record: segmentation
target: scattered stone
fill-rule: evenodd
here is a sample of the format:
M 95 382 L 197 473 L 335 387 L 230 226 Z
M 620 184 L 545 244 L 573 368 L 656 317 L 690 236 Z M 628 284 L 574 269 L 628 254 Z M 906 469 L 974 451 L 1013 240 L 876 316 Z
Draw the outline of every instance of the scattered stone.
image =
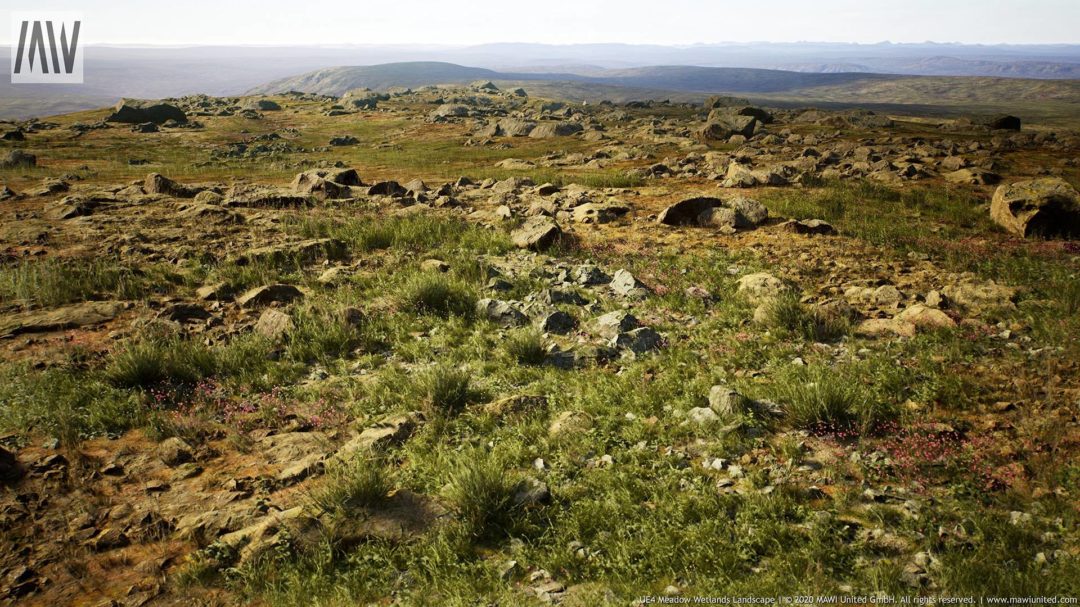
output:
M 423 272 L 447 273 L 450 269 L 450 265 L 442 260 L 434 259 L 427 259 L 421 263 L 420 267 Z
M 544 505 L 551 501 L 551 493 L 549 488 L 545 483 L 533 478 L 526 478 L 519 482 L 514 491 L 512 499 L 513 504 L 519 508 L 529 509 Z
M 293 328 L 293 320 L 290 315 L 272 308 L 268 308 L 262 312 L 255 326 L 255 331 L 259 334 L 273 341 L 278 341 L 285 337 Z
M 946 299 L 950 306 L 954 306 L 969 314 L 982 315 L 1002 311 L 1015 309 L 1014 299 L 1018 296 L 1017 288 L 997 284 L 994 280 L 982 281 L 968 275 L 955 276 L 941 289 L 941 293 Z
M 424 416 L 419 412 L 410 412 L 384 419 L 363 430 L 360 434 L 340 447 L 332 457 L 336 460 L 349 460 L 357 455 L 403 443 L 410 438 L 424 421 Z
M 710 409 L 719 415 L 725 417 L 731 417 L 743 414 L 750 410 L 751 401 L 734 390 L 724 385 L 715 385 L 710 388 L 708 399 Z
M 196 297 L 201 300 L 208 301 L 225 301 L 232 298 L 232 290 L 228 283 L 222 282 L 200 287 L 196 290 Z
M 957 325 L 950 317 L 940 310 L 920 304 L 915 304 L 898 314 L 896 319 L 902 322 L 908 322 L 914 325 L 917 330 L 935 329 L 944 328 L 952 328 Z
M 556 416 L 549 426 L 549 437 L 556 438 L 575 435 L 586 432 L 592 428 L 593 424 L 591 418 L 586 413 L 577 411 L 563 411 Z
M 350 135 L 345 135 L 343 136 L 336 136 L 331 138 L 328 143 L 332 146 L 350 146 L 358 144 L 360 140 Z
M 543 332 L 563 335 L 571 333 L 577 326 L 577 321 L 569 314 L 560 310 L 541 316 L 536 326 Z
M 178 437 L 170 437 L 161 442 L 157 448 L 157 454 L 159 459 L 168 466 L 175 467 L 194 460 L 193 450 L 184 440 Z
M 285 284 L 271 284 L 250 289 L 235 300 L 243 308 L 254 308 L 267 306 L 273 303 L 287 303 L 303 297 L 303 293 L 296 286 Z
M 1000 175 L 986 170 L 975 168 L 964 168 L 942 175 L 947 182 L 979 186 L 992 185 L 998 183 L 1001 179 Z
M 588 224 L 604 224 L 609 223 L 625 215 L 629 212 L 629 207 L 625 205 L 616 203 L 587 203 L 575 207 L 573 211 L 574 222 Z
M 753 228 L 765 222 L 768 218 L 768 211 L 766 207 L 756 200 L 740 196 L 729 201 L 725 205 L 732 209 L 735 213 L 737 228 Z
M 721 417 L 709 407 L 696 407 L 690 409 L 687 413 L 687 418 L 693 423 L 702 425 L 719 421 Z
M 604 272 L 598 267 L 592 264 L 585 264 L 575 267 L 572 274 L 575 283 L 584 286 L 592 286 L 612 283 L 612 278 Z
M 478 301 L 476 305 L 477 314 L 482 318 L 486 318 L 502 327 L 519 327 L 527 325 L 529 322 L 527 316 L 519 310 L 517 302 L 512 302 L 487 298 Z
M 657 219 L 658 222 L 667 225 L 697 225 L 702 214 L 716 207 L 723 206 L 723 201 L 717 198 L 703 197 L 697 197 L 683 200 L 668 207 L 661 212 Z
M 789 286 L 782 280 L 766 272 L 761 272 L 747 275 L 739 279 L 737 292 L 751 302 L 759 304 L 777 298 L 790 290 Z
M 638 280 L 627 270 L 619 269 L 615 274 L 610 284 L 611 289 L 618 295 L 627 297 L 642 298 L 647 296 L 650 292 L 649 288 Z
M 659 349 L 663 343 L 663 339 L 661 335 L 651 328 L 647 327 L 642 327 L 617 335 L 610 343 L 611 347 L 628 351 L 636 355 L 640 355 L 653 350 Z
M 807 220 L 790 220 L 780 224 L 778 228 L 782 231 L 798 234 L 809 235 L 832 235 L 837 232 L 832 225 L 824 221 L 816 219 L 811 219 Z
M 637 318 L 627 311 L 623 310 L 617 310 L 603 315 L 597 318 L 594 322 L 594 326 L 596 334 L 605 339 L 615 339 L 618 335 L 629 332 L 641 327 L 641 325 Z

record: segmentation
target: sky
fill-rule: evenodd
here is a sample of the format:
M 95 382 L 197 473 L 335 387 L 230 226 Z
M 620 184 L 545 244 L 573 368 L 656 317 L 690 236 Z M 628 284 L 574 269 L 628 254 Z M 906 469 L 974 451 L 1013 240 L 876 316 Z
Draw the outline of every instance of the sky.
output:
M 393 44 L 469 45 L 495 42 L 572 43 L 625 43 L 678 45 L 729 42 L 954 42 L 982 44 L 1080 43 L 1080 0 L 544 0 L 536 1 L 508 0 L 243 0 L 185 0 L 167 3 L 147 0 L 5 0 L 0 19 L 10 21 L 11 10 L 74 10 L 83 12 L 83 38 L 90 44 L 205 45 L 209 44 L 296 45 Z M 10 28 L 0 26 L 0 43 L 11 44 Z

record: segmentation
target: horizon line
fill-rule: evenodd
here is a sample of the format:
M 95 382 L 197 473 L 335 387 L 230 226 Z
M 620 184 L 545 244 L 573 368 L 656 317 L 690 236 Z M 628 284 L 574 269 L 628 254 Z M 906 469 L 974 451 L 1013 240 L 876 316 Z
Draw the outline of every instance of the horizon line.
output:
M 583 46 L 613 46 L 659 47 L 677 49 L 689 49 L 705 47 L 752 45 L 839 45 L 866 47 L 879 46 L 918 46 L 927 45 L 981 47 L 1057 47 L 1080 46 L 1080 42 L 971 42 L 926 40 L 922 41 L 896 41 L 886 40 L 872 42 L 805 40 L 785 41 L 759 41 L 733 41 L 699 42 L 680 44 L 617 42 L 567 42 L 563 43 L 508 41 L 482 42 L 467 44 L 439 44 L 418 42 L 374 43 L 331 42 L 327 43 L 291 42 L 250 42 L 236 43 L 214 42 L 182 42 L 158 44 L 147 42 L 87 42 L 85 46 L 141 48 L 202 48 L 219 47 L 252 48 L 405 48 L 430 49 L 457 49 L 504 45 L 523 45 L 560 47 Z M 0 39 L 0 45 L 11 47 L 15 41 Z

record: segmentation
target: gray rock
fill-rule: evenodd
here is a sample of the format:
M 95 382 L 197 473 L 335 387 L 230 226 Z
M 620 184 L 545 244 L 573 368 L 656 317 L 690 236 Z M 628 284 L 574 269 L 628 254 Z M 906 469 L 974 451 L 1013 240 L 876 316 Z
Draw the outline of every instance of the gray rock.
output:
M 365 429 L 357 436 L 343 445 L 332 457 L 337 461 L 348 461 L 360 454 L 365 453 L 373 449 L 381 449 L 394 445 L 401 444 L 410 438 L 425 420 L 423 415 L 419 412 L 412 412 L 389 417 Z
M 172 180 L 157 173 L 149 173 L 144 180 L 143 189 L 148 194 L 160 194 L 180 198 L 191 198 L 196 196 L 201 190 L 201 188 L 193 188 L 179 184 Z
M 725 204 L 735 212 L 737 228 L 753 228 L 765 222 L 768 217 L 768 211 L 766 207 L 756 200 L 740 196 Z
M 344 135 L 342 136 L 337 136 L 333 137 L 328 141 L 329 145 L 338 147 L 345 146 L 350 146 L 358 144 L 360 140 L 350 135 Z
M 520 327 L 529 324 L 527 316 L 519 308 L 521 303 L 485 298 L 477 302 L 476 307 L 477 314 L 503 327 Z
M 510 235 L 516 246 L 523 249 L 542 250 L 549 248 L 560 238 L 562 231 L 552 218 L 544 216 L 535 216 L 530 218 L 519 228 Z
M 131 124 L 137 124 L 149 122 L 156 124 L 162 124 L 170 120 L 180 123 L 187 123 L 187 116 L 181 109 L 174 105 L 168 103 L 127 99 L 122 99 L 114 108 L 114 112 L 104 119 L 108 122 L 115 122 Z
M 641 282 L 628 271 L 624 269 L 620 269 L 615 274 L 610 284 L 611 288 L 617 295 L 640 298 L 646 296 L 651 292 L 645 284 Z
M 723 201 L 717 198 L 707 197 L 695 197 L 678 202 L 664 209 L 657 218 L 658 222 L 667 225 L 698 225 L 702 214 L 716 207 L 723 206 Z
M 560 136 L 570 136 L 585 130 L 581 124 L 569 122 L 542 122 L 530 131 L 528 136 L 531 138 L 548 138 Z
M 573 273 L 573 278 L 575 283 L 585 286 L 607 284 L 611 282 L 612 278 L 595 265 L 589 264 L 584 264 L 574 268 Z
M 556 416 L 549 426 L 548 433 L 551 438 L 557 438 L 579 434 L 587 431 L 592 428 L 593 424 L 592 420 L 586 413 L 578 411 L 563 411 Z
M 709 408 L 721 416 L 728 417 L 739 415 L 748 411 L 750 407 L 750 400 L 729 387 L 722 385 L 715 385 L 710 388 L 708 399 L 709 401 Z
M 831 235 L 837 233 L 832 225 L 824 221 L 817 219 L 809 219 L 807 220 L 789 220 L 779 225 L 778 228 L 783 231 L 797 234 L 810 235 Z
M 766 272 L 760 272 L 747 275 L 739 279 L 737 292 L 743 296 L 752 303 L 761 303 L 779 296 L 788 291 L 789 287 L 780 279 Z
M 512 500 L 514 505 L 520 508 L 534 508 L 551 502 L 551 493 L 547 484 L 533 478 L 526 478 L 519 482 L 515 488 Z
M 1075 238 L 1080 237 L 1080 193 L 1062 178 L 1041 178 L 1033 180 L 1000 186 L 995 192 L 990 207 L 991 219 L 1012 233 L 1025 237 L 1033 236 Z
M 543 332 L 564 335 L 573 331 L 577 325 L 577 321 L 570 315 L 563 311 L 555 311 L 540 318 L 537 324 L 538 328 Z
M 196 291 L 196 297 L 201 300 L 208 301 L 225 301 L 232 298 L 232 290 L 230 286 L 224 282 L 201 286 Z
M 705 407 L 696 407 L 690 409 L 687 413 L 687 418 L 692 422 L 698 424 L 705 424 L 719 421 L 720 417 L 711 408 Z
M 594 322 L 595 332 L 601 337 L 607 339 L 614 339 L 619 335 L 641 327 L 641 325 L 637 318 L 627 311 L 623 310 L 617 310 L 603 315 L 597 318 Z
M 589 302 L 574 290 L 565 288 L 556 287 L 542 290 L 537 299 L 542 302 L 551 305 L 561 304 L 578 305 L 585 305 Z
M 655 350 L 661 347 L 663 340 L 662 336 L 650 327 L 641 327 L 636 329 L 620 334 L 613 338 L 610 345 L 615 348 L 623 350 L 627 350 L 635 354 L 643 354 L 649 351 Z
M 271 308 L 263 311 L 258 320 L 255 327 L 255 331 L 259 334 L 273 341 L 279 340 L 285 337 L 293 328 L 293 320 L 290 315 Z

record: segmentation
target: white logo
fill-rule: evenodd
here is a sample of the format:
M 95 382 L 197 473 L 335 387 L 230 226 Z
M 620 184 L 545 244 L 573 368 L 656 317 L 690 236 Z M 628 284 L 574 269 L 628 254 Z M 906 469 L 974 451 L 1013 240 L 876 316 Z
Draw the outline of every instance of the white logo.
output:
M 79 44 L 82 22 L 82 14 L 74 12 L 35 11 L 31 12 L 12 12 L 11 82 L 15 84 L 28 83 L 83 83 L 83 69 L 84 47 Z

